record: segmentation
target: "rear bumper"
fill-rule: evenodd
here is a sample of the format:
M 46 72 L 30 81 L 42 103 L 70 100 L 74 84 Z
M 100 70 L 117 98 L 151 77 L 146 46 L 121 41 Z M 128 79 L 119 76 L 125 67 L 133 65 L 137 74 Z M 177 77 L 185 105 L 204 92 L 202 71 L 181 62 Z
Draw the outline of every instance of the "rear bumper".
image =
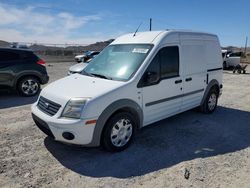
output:
M 222 95 L 223 87 L 222 83 L 220 86 L 220 90 L 219 95 L 220 97 Z
M 49 76 L 48 75 L 44 75 L 39 79 L 41 80 L 41 84 L 47 84 L 49 80 Z

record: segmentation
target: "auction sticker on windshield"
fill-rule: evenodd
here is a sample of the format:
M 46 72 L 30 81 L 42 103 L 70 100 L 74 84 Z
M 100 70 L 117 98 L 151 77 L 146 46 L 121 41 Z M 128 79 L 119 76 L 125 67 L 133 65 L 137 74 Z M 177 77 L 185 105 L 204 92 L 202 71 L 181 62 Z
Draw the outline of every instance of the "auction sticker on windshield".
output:
M 132 52 L 135 53 L 147 53 L 149 49 L 139 48 L 134 48 Z

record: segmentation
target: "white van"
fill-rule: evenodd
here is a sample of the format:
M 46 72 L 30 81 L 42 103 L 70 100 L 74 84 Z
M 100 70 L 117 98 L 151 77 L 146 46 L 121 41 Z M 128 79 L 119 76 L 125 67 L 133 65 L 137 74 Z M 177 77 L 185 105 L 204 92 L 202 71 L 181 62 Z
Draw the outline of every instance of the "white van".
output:
M 43 89 L 38 100 L 32 107 L 32 115 L 35 122 L 41 130 L 58 141 L 74 144 L 89 146 L 94 146 L 103 145 L 108 151 L 120 151 L 126 148 L 130 144 L 136 130 L 155 122 L 193 108 L 200 107 L 203 112 L 210 113 L 214 111 L 217 105 L 217 101 L 222 91 L 222 60 L 220 44 L 216 35 L 204 33 L 172 30 L 166 31 L 142 32 L 135 34 L 131 33 L 118 38 L 107 47 L 94 59 L 88 64 L 81 74 L 75 74 L 56 81 L 52 83 Z

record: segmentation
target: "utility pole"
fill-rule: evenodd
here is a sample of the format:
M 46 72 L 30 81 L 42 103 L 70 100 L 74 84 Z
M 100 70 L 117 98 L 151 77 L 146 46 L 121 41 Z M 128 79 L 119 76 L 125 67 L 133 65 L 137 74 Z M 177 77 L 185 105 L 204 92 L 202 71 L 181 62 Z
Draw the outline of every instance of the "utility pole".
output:
M 150 18 L 150 31 L 152 31 L 152 18 Z
M 247 48 L 248 38 L 249 37 L 246 37 L 245 48 L 245 56 L 246 54 Z

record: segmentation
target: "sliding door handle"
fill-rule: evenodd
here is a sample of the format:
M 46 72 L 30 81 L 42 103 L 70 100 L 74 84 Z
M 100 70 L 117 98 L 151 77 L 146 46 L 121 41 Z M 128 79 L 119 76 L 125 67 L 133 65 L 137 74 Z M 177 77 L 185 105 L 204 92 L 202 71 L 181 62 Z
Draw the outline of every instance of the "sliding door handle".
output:
M 176 80 L 175 83 L 176 84 L 182 83 L 182 80 Z
M 185 81 L 187 82 L 192 81 L 192 78 L 190 77 L 188 78 L 186 78 Z

